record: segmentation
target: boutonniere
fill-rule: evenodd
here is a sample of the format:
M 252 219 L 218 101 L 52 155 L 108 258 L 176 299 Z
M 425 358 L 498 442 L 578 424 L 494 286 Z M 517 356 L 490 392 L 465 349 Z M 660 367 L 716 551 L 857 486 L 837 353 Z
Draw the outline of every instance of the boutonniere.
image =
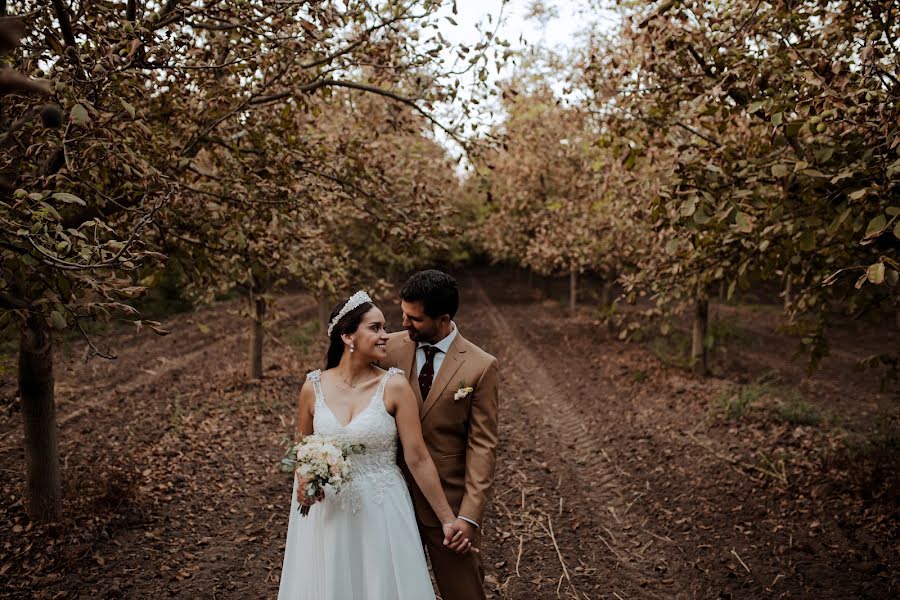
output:
M 471 387 L 467 386 L 464 381 L 460 381 L 458 389 L 454 396 L 454 401 L 457 401 L 466 397 L 475 390 Z

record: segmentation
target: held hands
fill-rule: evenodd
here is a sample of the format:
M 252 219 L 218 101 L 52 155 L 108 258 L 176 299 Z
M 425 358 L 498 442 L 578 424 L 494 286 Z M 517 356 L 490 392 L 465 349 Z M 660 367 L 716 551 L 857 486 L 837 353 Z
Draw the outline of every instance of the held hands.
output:
M 445 547 L 459 554 L 466 554 L 470 552 L 480 553 L 479 549 L 473 545 L 476 535 L 476 531 L 475 526 L 461 518 L 457 518 L 453 521 L 445 524 L 442 527 L 444 534 L 444 539 L 443 543 Z

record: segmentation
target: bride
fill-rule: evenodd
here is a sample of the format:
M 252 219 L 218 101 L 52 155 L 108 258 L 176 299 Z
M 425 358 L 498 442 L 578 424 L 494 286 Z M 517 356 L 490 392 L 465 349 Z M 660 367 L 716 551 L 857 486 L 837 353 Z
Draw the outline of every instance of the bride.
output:
M 383 370 L 371 364 L 385 357 L 387 337 L 384 316 L 365 292 L 358 292 L 333 311 L 328 330 L 330 340 L 326 370 L 310 372 L 299 396 L 297 438 L 315 433 L 366 446 L 364 453 L 352 455 L 351 480 L 336 494 L 307 498 L 304 494 L 306 479 L 295 480 L 278 600 L 340 599 L 345 600 L 412 600 L 435 599 L 408 489 L 396 462 L 398 433 L 407 466 L 429 503 L 442 522 L 447 550 L 463 553 L 475 550 L 454 526 L 455 517 L 440 484 L 438 473 L 422 438 L 418 403 L 406 377 L 396 377 L 400 369 Z M 307 517 L 299 514 L 300 505 L 312 506 Z

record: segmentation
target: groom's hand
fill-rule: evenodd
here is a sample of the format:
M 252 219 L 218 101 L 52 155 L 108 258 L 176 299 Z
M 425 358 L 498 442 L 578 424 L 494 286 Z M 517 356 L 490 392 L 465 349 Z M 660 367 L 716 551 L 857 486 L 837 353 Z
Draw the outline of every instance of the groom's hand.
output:
M 480 550 L 473 545 L 476 538 L 476 528 L 470 523 L 463 519 L 458 518 L 445 528 L 444 533 L 445 533 L 444 546 L 453 551 L 459 554 L 466 554 L 473 551 L 480 552 Z

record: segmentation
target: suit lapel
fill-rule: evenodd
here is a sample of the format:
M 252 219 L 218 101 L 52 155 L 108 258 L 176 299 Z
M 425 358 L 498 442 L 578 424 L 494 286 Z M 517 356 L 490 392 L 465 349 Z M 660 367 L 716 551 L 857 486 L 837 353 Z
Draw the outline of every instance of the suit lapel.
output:
M 448 386 L 461 365 L 466 349 L 466 342 L 458 332 L 456 337 L 451 344 L 420 412 L 420 418 L 424 419 L 428 412 L 433 408 L 441 394 Z

